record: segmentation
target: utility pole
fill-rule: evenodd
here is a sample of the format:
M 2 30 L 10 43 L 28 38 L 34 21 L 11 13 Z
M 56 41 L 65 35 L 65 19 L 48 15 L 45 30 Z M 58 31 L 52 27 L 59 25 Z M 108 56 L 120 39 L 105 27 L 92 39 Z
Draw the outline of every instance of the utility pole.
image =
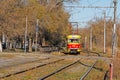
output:
M 113 28 L 112 41 L 112 56 L 114 60 L 116 54 L 116 50 L 117 46 L 116 47 L 117 43 L 117 39 L 116 26 L 116 19 L 117 5 L 117 0 L 115 0 L 113 1 L 114 5 L 114 24 Z M 113 74 L 114 70 L 113 72 L 114 68 L 113 70 L 114 66 L 114 62 L 112 60 L 112 63 L 110 65 L 110 80 L 113 80 Z
M 87 49 L 87 36 L 85 36 L 85 39 L 84 48 Z
M 77 24 L 77 35 L 78 33 L 78 22 Z
M 104 13 L 104 53 L 106 53 L 106 12 L 104 11 L 103 15 Z
M 92 27 L 91 25 L 90 32 L 90 50 L 92 50 Z
M 37 52 L 37 46 L 38 42 L 37 44 L 38 40 L 38 21 L 40 20 L 37 19 L 36 31 L 36 43 L 35 48 L 35 52 Z
M 26 18 L 26 22 L 25 35 L 25 39 L 24 44 L 25 42 L 24 47 L 24 51 L 26 54 L 27 50 L 27 15 Z
M 115 0 L 113 1 L 114 5 L 114 23 L 113 30 L 112 43 L 112 55 L 114 58 L 116 51 L 116 49 L 117 45 L 116 47 L 117 43 L 117 39 L 116 28 L 116 18 L 117 6 L 117 0 Z

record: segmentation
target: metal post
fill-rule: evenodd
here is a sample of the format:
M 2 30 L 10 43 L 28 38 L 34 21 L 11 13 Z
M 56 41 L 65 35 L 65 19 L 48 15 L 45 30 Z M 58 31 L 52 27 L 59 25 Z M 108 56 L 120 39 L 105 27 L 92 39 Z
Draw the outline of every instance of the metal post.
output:
M 90 33 L 90 50 L 92 50 L 92 28 L 91 26 Z
M 38 36 L 38 21 L 40 20 L 37 19 L 36 31 L 36 43 L 35 52 L 37 52 L 37 46 L 38 38 L 37 40 Z
M 115 0 L 113 1 L 114 5 L 114 23 L 113 30 L 112 43 L 112 56 L 114 57 L 116 50 L 116 43 L 117 45 L 116 40 L 117 35 L 116 32 L 116 16 L 117 4 L 117 0 Z
M 106 12 L 104 12 L 104 53 L 106 53 Z
M 113 64 L 110 64 L 110 80 L 114 79 L 113 78 Z
M 78 33 L 78 21 L 77 23 L 77 35 Z
M 25 48 L 24 52 L 26 53 L 27 51 L 26 47 L 27 49 L 27 15 L 26 17 L 26 24 L 25 35 L 25 39 L 24 50 Z
M 85 35 L 85 41 L 84 48 L 87 49 L 87 37 Z

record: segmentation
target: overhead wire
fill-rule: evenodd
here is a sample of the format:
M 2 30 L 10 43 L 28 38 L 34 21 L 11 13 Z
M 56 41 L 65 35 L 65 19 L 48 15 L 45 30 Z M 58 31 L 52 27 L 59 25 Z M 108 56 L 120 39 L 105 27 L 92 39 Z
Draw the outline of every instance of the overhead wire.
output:
M 119 6 L 117 6 L 118 10 L 120 7 L 120 1 L 120 0 L 118 0 L 118 4 L 117 5 L 119 5 Z M 120 15 L 120 11 L 117 16 L 119 18 Z
M 89 5 L 88 6 L 92 6 L 93 4 L 100 2 L 100 0 L 96 0 L 96 1 L 92 2 L 91 3 L 89 2 Z M 91 0 L 90 0 L 91 1 Z M 93 0 L 92 1 L 93 1 Z
M 95 4 L 101 1 L 100 0 L 96 0 L 94 1 L 93 0 L 91 1 L 91 0 L 86 0 L 87 3 L 88 3 L 88 6 L 93 6 Z M 111 10 L 110 8 L 107 8 L 108 10 L 106 10 L 107 11 L 107 17 L 110 14 Z M 76 11 L 76 12 L 70 13 L 71 15 L 76 14 L 81 12 L 81 10 L 80 11 Z M 113 3 L 113 0 L 111 1 L 110 6 L 112 6 Z M 74 11 L 73 8 L 71 8 L 72 9 L 71 12 Z M 100 13 L 100 12 L 96 12 L 95 14 Z M 99 8 L 99 10 L 104 10 Z M 80 1 L 83 1 L 83 0 L 80 0 Z M 98 10 L 98 9 L 97 10 Z M 73 18 L 73 17 L 72 18 Z
M 87 0 L 88 6 L 92 6 L 97 3 L 101 1 L 96 0 L 91 2 L 91 0 Z M 88 18 L 92 16 L 85 16 L 87 17 L 82 17 L 82 19 Z M 97 14 L 101 12 L 96 12 L 98 13 L 94 13 Z M 80 12 L 79 10 L 78 12 Z M 94 15 L 94 17 L 95 17 L 95 16 Z M 88 22 L 88 21 L 87 20 L 87 22 Z
M 107 8 L 109 9 L 105 11 L 108 11 L 106 15 L 109 16 L 110 12 L 111 12 L 111 8 Z M 110 6 L 114 5 L 113 4 L 113 0 L 111 0 Z
M 101 12 L 96 11 L 101 9 L 99 8 L 95 9 L 97 8 L 95 8 L 91 10 L 94 12 L 95 12 L 93 18 L 97 18 L 97 15 L 101 13 Z M 101 1 L 99 0 L 94 1 L 90 2 L 88 6 L 93 6 Z

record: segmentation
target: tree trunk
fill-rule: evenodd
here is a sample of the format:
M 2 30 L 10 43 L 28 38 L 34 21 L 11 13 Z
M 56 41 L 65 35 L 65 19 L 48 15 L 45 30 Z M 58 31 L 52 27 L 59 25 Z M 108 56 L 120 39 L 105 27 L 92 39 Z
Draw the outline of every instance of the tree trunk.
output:
M 12 45 L 13 47 L 12 41 L 10 41 L 10 45 L 9 49 L 12 49 Z
M 45 42 L 45 38 L 43 38 L 42 42 L 42 46 L 46 46 Z
M 29 38 L 29 52 L 32 52 L 32 40 L 33 39 Z
M 0 40 L 0 52 L 2 52 L 2 44 Z

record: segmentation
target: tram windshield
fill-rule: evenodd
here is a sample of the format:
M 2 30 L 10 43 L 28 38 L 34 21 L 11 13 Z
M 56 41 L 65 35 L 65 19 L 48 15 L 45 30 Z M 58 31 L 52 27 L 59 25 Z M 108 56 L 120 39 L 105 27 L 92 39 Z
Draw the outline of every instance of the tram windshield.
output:
M 79 43 L 80 40 L 78 39 L 68 39 L 68 43 Z

